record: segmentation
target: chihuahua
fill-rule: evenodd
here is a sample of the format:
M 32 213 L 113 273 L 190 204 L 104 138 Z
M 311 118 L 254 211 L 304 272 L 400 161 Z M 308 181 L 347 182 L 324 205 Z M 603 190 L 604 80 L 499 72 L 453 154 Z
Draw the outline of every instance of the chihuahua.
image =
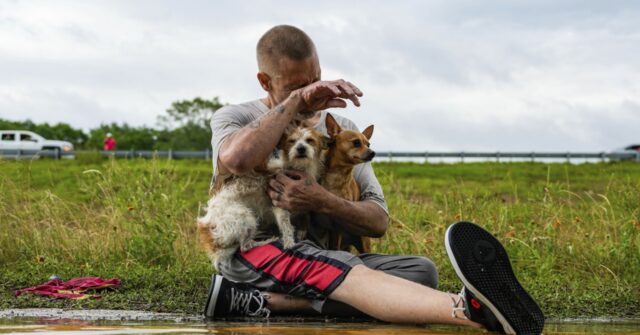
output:
M 332 115 L 327 112 L 326 119 L 326 126 L 329 137 L 328 150 L 325 159 L 325 173 L 322 180 L 322 185 L 332 193 L 347 200 L 354 201 L 360 200 L 360 189 L 353 175 L 354 167 L 358 164 L 371 161 L 375 157 L 375 152 L 369 148 L 369 141 L 373 132 L 374 126 L 370 124 L 362 133 L 355 131 L 341 128 Z M 355 236 L 345 231 L 340 227 L 333 226 L 329 243 L 338 250 L 348 251 L 352 245 L 361 253 L 370 252 L 370 239 L 366 237 Z

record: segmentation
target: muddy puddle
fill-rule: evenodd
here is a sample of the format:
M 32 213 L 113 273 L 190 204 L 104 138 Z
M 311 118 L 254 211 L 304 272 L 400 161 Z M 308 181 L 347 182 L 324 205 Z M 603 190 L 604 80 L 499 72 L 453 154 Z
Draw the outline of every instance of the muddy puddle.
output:
M 162 314 L 142 312 L 104 311 L 97 313 L 93 311 L 73 311 L 49 310 L 45 313 L 32 313 L 19 311 L 17 312 L 0 311 L 0 334 L 63 334 L 82 335 L 123 334 L 217 334 L 230 335 L 259 334 L 310 334 L 314 335 L 335 334 L 354 335 L 403 334 L 479 334 L 483 332 L 466 329 L 443 326 L 402 326 L 371 322 L 348 322 L 332 319 L 314 319 L 282 318 L 266 320 L 262 319 L 249 319 L 241 321 L 205 322 L 197 316 L 184 316 L 173 314 Z M 640 334 L 640 320 L 573 320 L 548 322 L 544 334 Z

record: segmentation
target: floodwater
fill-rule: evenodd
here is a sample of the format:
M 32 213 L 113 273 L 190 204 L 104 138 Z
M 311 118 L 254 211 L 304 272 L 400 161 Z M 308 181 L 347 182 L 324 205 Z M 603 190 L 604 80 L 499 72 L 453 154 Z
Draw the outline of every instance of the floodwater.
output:
M 59 310 L 49 311 L 47 316 L 37 317 L 24 312 L 8 313 L 0 310 L 0 334 L 47 334 L 96 335 L 129 334 L 210 334 L 233 335 L 256 334 L 300 334 L 323 335 L 327 334 L 360 335 L 405 334 L 410 335 L 427 334 L 482 334 L 482 331 L 443 326 L 408 326 L 392 325 L 375 322 L 339 322 L 334 319 L 273 318 L 268 321 L 264 319 L 248 319 L 241 322 L 206 322 L 195 316 L 186 316 L 142 312 L 122 313 L 122 311 L 104 311 L 99 315 L 84 311 L 65 311 Z M 633 334 L 640 335 L 640 320 L 606 320 L 547 322 L 544 334 L 618 334 L 622 335 Z

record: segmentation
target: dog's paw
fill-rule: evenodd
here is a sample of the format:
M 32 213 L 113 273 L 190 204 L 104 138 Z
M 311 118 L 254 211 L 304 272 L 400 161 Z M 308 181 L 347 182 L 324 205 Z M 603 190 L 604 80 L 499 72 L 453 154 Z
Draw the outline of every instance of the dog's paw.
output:
M 295 240 L 290 236 L 283 236 L 282 240 L 283 246 L 283 247 L 287 249 L 292 248 L 295 244 Z

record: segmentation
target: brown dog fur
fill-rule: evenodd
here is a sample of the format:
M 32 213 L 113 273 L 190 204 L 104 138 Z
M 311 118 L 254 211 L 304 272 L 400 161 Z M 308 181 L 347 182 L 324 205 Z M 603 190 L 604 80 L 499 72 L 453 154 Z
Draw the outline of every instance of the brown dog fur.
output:
M 330 139 L 325 164 L 325 173 L 321 184 L 332 193 L 347 200 L 354 201 L 360 200 L 360 189 L 353 175 L 353 169 L 358 164 L 370 161 L 375 154 L 369 147 L 369 140 L 372 136 L 374 125 L 367 127 L 362 133 L 352 130 L 342 129 L 331 114 L 327 113 L 326 120 L 327 131 Z M 349 251 L 351 246 L 355 247 L 360 253 L 369 253 L 371 248 L 369 238 L 356 236 L 345 231 L 340 227 L 333 227 L 331 234 L 330 243 L 331 247 L 341 250 Z

